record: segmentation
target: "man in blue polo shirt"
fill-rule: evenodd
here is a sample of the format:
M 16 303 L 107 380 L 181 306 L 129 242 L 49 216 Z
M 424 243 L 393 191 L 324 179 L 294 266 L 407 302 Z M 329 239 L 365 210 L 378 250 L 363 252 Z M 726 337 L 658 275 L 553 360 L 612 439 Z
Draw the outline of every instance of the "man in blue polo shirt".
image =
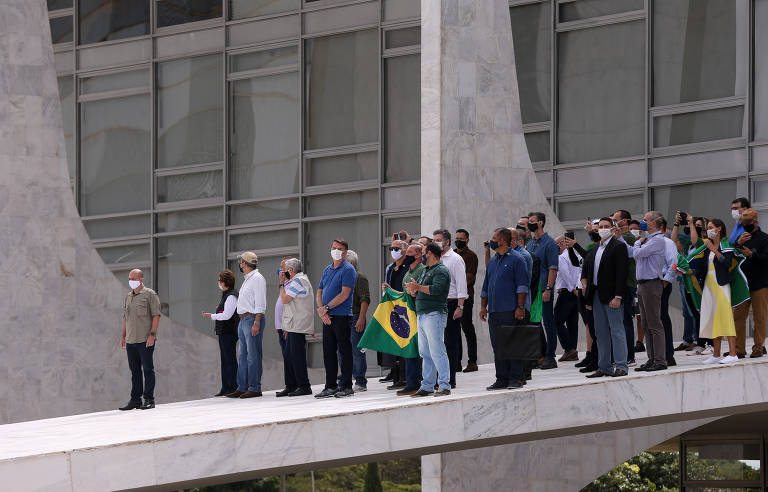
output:
M 555 353 L 557 346 L 556 326 L 554 322 L 554 312 L 553 308 L 554 288 L 558 267 L 559 249 L 552 238 L 544 230 L 546 219 L 545 213 L 537 212 L 529 213 L 528 228 L 532 234 L 532 238 L 527 245 L 527 249 L 531 255 L 535 255 L 540 261 L 540 281 L 542 293 L 542 322 L 544 326 L 546 337 L 546 352 L 540 368 L 544 370 L 556 368 Z
M 522 255 L 511 248 L 512 234 L 507 228 L 498 228 L 494 233 L 489 245 L 496 253 L 488 263 L 482 288 L 480 318 L 484 321 L 488 321 L 491 344 L 495 354 L 496 381 L 486 389 L 490 391 L 509 388 L 511 389 L 523 387 L 523 363 L 519 360 L 498 359 L 497 334 L 500 326 L 525 323 L 530 314 L 526 310 L 526 299 L 529 289 L 529 278 L 525 261 Z
M 348 244 L 343 238 L 337 238 L 332 243 L 331 250 L 332 264 L 326 267 L 322 275 L 316 294 L 317 310 L 323 324 L 323 354 L 326 377 L 326 384 L 323 391 L 315 395 L 316 398 L 326 398 L 334 396 L 339 398 L 353 395 L 352 382 L 352 369 L 353 365 L 352 348 L 349 335 L 352 323 L 352 292 L 355 286 L 357 275 L 355 268 L 346 259 Z M 338 361 L 337 352 L 341 355 L 341 387 L 337 382 Z

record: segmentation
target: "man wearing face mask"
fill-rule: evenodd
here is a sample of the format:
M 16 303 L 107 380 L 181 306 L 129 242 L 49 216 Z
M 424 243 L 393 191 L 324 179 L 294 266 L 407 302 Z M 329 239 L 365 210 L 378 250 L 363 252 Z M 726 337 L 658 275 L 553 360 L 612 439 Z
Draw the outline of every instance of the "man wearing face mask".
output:
M 353 377 L 355 382 L 354 391 L 359 392 L 367 391 L 367 380 L 366 376 L 367 368 L 367 361 L 365 353 L 357 347 L 366 327 L 368 306 L 370 305 L 370 296 L 369 283 L 367 277 L 359 271 L 359 259 L 357 253 L 352 250 L 348 250 L 347 255 L 347 260 L 355 269 L 357 273 L 357 277 L 353 294 L 352 313 L 353 311 L 352 326 L 350 332 L 350 340 L 352 348 L 353 364 Z M 342 379 L 340 376 L 337 383 L 342 384 Z M 339 354 L 339 365 L 341 365 L 341 359 Z
M 451 249 L 451 233 L 446 229 L 439 229 L 433 232 L 433 243 L 443 250 L 441 261 L 450 272 L 451 278 L 447 303 L 448 315 L 445 330 L 444 340 L 450 364 L 450 383 L 452 388 L 456 388 L 456 372 L 460 370 L 460 363 L 461 325 L 464 309 L 464 305 L 467 295 L 466 266 L 462 257 Z
M 533 238 L 527 245 L 528 251 L 540 259 L 540 286 L 542 293 L 542 321 L 546 335 L 546 353 L 540 368 L 543 370 L 556 368 L 555 353 L 557 345 L 557 331 L 554 321 L 553 303 L 554 299 L 554 289 L 558 268 L 558 258 L 559 254 L 558 247 L 550 236 L 544 232 L 546 217 L 544 213 L 538 212 L 531 212 L 528 218 L 528 227 L 532 234 Z
M 227 269 L 218 273 L 218 287 L 222 292 L 221 299 L 215 313 L 202 312 L 202 316 L 215 322 L 214 332 L 219 340 L 221 372 L 221 389 L 215 396 L 224 396 L 235 391 L 237 387 L 236 382 L 237 366 L 236 347 L 238 338 L 237 329 L 239 318 L 236 312 L 238 292 L 235 288 L 235 274 Z
M 324 269 L 316 294 L 317 312 L 323 324 L 323 354 L 326 377 L 325 389 L 314 396 L 318 398 L 345 397 L 353 395 L 352 380 L 352 348 L 350 340 L 350 332 L 352 325 L 352 291 L 356 284 L 357 274 L 355 269 L 346 259 L 348 244 L 346 240 L 339 238 L 332 241 L 331 250 L 332 264 Z M 341 356 L 341 367 L 342 383 L 340 387 L 337 383 L 338 360 L 337 351 Z
M 237 257 L 240 270 L 244 275 L 237 302 L 237 313 L 240 319 L 238 326 L 239 350 L 239 360 L 237 376 L 238 389 L 226 397 L 244 399 L 262 396 L 261 388 L 262 364 L 262 347 L 263 333 L 266 322 L 265 318 L 266 304 L 266 281 L 258 270 L 258 256 L 250 251 L 246 251 Z
M 466 270 L 467 290 L 467 298 L 464 303 L 463 314 L 461 320 L 461 329 L 465 336 L 467 342 L 468 362 L 463 372 L 473 372 L 478 370 L 477 363 L 477 341 L 475 329 L 472 319 L 473 313 L 474 286 L 478 267 L 478 256 L 468 247 L 469 233 L 466 229 L 457 229 L 455 236 L 455 251 L 464 261 Z M 458 357 L 460 369 L 463 356 L 462 344 L 460 339 L 458 346 L 459 352 Z
M 731 210 L 732 218 L 737 222 L 730 235 L 729 239 L 732 244 L 736 244 L 745 232 L 743 225 L 741 222 L 741 215 L 743 211 L 751 207 L 750 201 L 744 197 L 739 197 L 732 201 Z
M 629 257 L 627 271 L 627 293 L 626 297 L 622 303 L 623 311 L 623 323 L 625 330 L 625 336 L 627 344 L 627 359 L 629 365 L 634 365 L 635 361 L 635 350 L 634 337 L 635 329 L 633 321 L 634 315 L 634 300 L 636 296 L 637 287 L 637 283 L 635 275 L 635 261 Z M 613 214 L 612 219 L 616 226 L 616 230 L 628 245 L 633 245 L 636 240 L 635 236 L 630 230 L 631 215 L 629 211 L 620 209 Z
M 557 236 L 555 242 L 559 248 L 558 269 L 555 284 L 555 289 L 557 297 L 554 307 L 554 317 L 558 335 L 564 354 L 560 357 L 559 362 L 578 361 L 577 343 L 578 339 L 578 289 L 580 288 L 581 268 L 572 263 L 564 236 Z
M 124 300 L 123 311 L 123 327 L 120 344 L 121 348 L 125 348 L 132 377 L 131 400 L 119 410 L 144 409 L 150 409 L 155 407 L 154 397 L 155 375 L 153 360 L 153 356 L 161 312 L 159 298 L 153 290 L 143 285 L 144 275 L 140 269 L 133 269 L 129 274 L 129 286 L 131 290 Z M 145 400 L 142 405 L 142 395 Z
M 283 262 L 285 284 L 281 283 L 279 293 L 284 307 L 282 317 L 281 331 L 285 342 L 285 349 L 283 353 L 285 388 L 276 394 L 277 397 L 291 397 L 311 395 L 312 393 L 307 371 L 306 348 L 306 335 L 312 335 L 314 331 L 313 295 L 311 283 L 303 270 L 301 261 L 296 258 L 289 258 Z
M 382 291 L 387 287 L 391 288 L 399 292 L 404 292 L 403 279 L 408 270 L 408 266 L 404 264 L 406 257 L 405 253 L 407 246 L 406 241 L 399 239 L 399 234 L 394 234 L 392 238 L 390 249 L 390 255 L 393 261 L 385 268 L 384 282 L 382 285 Z M 404 364 L 403 358 L 387 354 L 382 354 L 382 367 L 390 367 L 391 370 L 389 375 L 379 382 L 387 382 L 391 381 L 392 385 L 388 386 L 387 389 L 394 390 L 400 389 L 406 387 Z
M 426 249 L 419 243 L 413 243 L 407 247 L 406 258 L 404 264 L 409 268 L 403 279 L 404 287 L 413 280 L 418 281 L 426 267 L 423 252 Z M 407 396 L 415 394 L 420 388 L 421 370 L 422 364 L 420 358 L 404 358 L 406 386 L 397 391 L 397 396 Z M 405 289 L 405 295 L 410 295 Z
M 746 355 L 746 321 L 751 306 L 753 314 L 754 326 L 754 342 L 749 358 L 760 358 L 766 353 L 764 345 L 766 330 L 766 322 L 768 318 L 768 234 L 762 231 L 758 223 L 758 213 L 749 207 L 741 212 L 741 223 L 745 232 L 740 236 L 736 246 L 747 258 L 740 266 L 747 278 L 751 298 L 733 309 L 736 332 L 736 356 Z

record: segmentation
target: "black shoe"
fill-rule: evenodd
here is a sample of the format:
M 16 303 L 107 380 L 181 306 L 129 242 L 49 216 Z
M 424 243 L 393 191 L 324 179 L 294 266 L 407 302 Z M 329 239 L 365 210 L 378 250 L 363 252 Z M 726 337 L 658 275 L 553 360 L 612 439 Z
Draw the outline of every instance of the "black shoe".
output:
M 218 397 L 225 396 L 230 393 L 230 391 L 226 391 L 222 390 L 220 392 L 214 395 L 214 397 Z
M 351 388 L 342 388 L 344 389 L 339 389 L 334 395 L 335 398 L 342 398 L 354 395 L 354 390 Z
M 151 400 L 145 399 L 143 405 L 141 406 L 141 410 L 145 410 L 155 408 L 155 404 L 154 400 Z
M 615 377 L 620 377 L 627 376 L 628 373 L 625 371 L 621 369 L 616 369 L 613 374 L 612 376 Z
M 386 376 L 384 378 L 380 378 L 379 381 L 380 382 L 387 382 L 394 381 L 394 376 L 393 371 L 389 371 L 391 372 Z
M 287 387 L 281 391 L 277 392 L 276 393 L 276 397 L 285 397 L 291 395 L 289 394 L 293 392 L 297 389 L 295 388 L 289 388 Z
M 650 362 L 645 362 L 647 363 L 642 364 L 634 369 L 637 372 L 646 372 L 651 365 Z
M 464 373 L 474 372 L 478 371 L 478 367 L 476 363 L 474 362 L 468 362 L 467 366 L 463 370 Z
M 634 351 L 637 352 L 644 352 L 647 350 L 646 349 L 642 341 L 637 341 L 635 345 Z
M 489 392 L 490 391 L 505 389 L 508 387 L 507 383 L 503 382 L 497 379 L 494 383 L 486 388 Z
M 239 390 L 235 390 L 235 391 L 229 394 L 225 395 L 226 397 L 231 398 L 239 398 L 242 394 L 246 393 L 244 392 Z
M 131 400 L 124 406 L 119 408 L 119 410 L 124 411 L 135 409 L 141 409 L 142 407 L 142 401 L 140 400 L 136 400 L 138 401 Z
M 249 390 L 238 397 L 241 399 L 245 399 L 257 397 L 261 397 L 263 392 L 259 391 L 253 391 Z
M 762 352 L 764 355 L 768 354 L 768 352 L 765 346 L 764 346 L 762 350 Z
M 337 388 L 327 388 L 327 387 L 319 393 L 314 395 L 316 399 L 317 398 L 329 398 L 334 396 L 337 391 L 338 393 L 339 389 Z
M 591 355 L 589 352 L 586 355 L 582 360 L 575 364 L 575 368 L 576 367 L 580 368 L 585 367 L 590 364 L 592 360 Z
M 433 395 L 434 397 L 447 396 L 451 394 L 451 390 L 442 388 L 436 391 L 435 391 Z
M 507 389 L 517 389 L 522 387 L 525 385 L 525 381 L 515 380 L 510 380 L 507 384 Z
M 386 387 L 387 390 L 397 390 L 403 388 L 405 388 L 408 384 L 404 381 L 400 381 Z
M 542 370 L 553 369 L 558 367 L 557 362 L 553 359 L 546 359 L 542 364 L 540 368 Z
M 598 368 L 598 370 L 586 376 L 588 378 L 597 378 L 609 376 L 611 375 L 604 373 L 600 370 Z
M 454 382 L 455 383 L 450 383 L 450 387 L 451 389 L 455 389 L 456 387 L 456 383 Z
M 591 364 L 587 366 L 580 369 L 580 373 L 591 373 L 598 370 L 599 369 L 597 365 L 595 365 Z
M 288 394 L 289 397 L 303 396 L 312 394 L 312 391 L 310 387 L 307 387 L 303 388 L 299 388 Z
M 410 397 L 415 398 L 430 396 L 434 393 L 432 392 L 421 389 L 420 389 Z
M 647 367 L 646 370 L 648 372 L 652 372 L 666 370 L 667 366 L 663 364 L 654 364 L 654 365 Z
M 396 392 L 397 397 L 398 396 L 409 396 L 413 395 L 417 392 L 419 391 L 419 387 L 409 387 L 407 386 Z
M 667 366 L 677 366 L 677 362 L 676 361 L 673 356 L 673 358 L 667 361 Z

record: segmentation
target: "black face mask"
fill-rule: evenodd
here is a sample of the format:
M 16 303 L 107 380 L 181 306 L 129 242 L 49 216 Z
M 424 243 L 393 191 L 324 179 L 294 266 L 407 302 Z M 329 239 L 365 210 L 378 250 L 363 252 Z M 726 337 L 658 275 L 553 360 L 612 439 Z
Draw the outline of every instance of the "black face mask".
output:
M 690 226 L 685 226 L 683 229 L 684 234 L 689 235 L 691 234 L 691 231 Z
M 457 249 L 464 249 L 467 245 L 467 241 L 457 239 L 455 242 Z
M 536 232 L 539 228 L 539 227 L 538 223 L 528 223 L 527 228 L 532 232 Z
M 403 264 L 406 266 L 409 266 L 415 262 L 416 261 L 416 257 L 408 255 L 404 258 Z
M 239 271 L 242 273 L 244 273 L 243 267 L 241 266 L 239 266 Z
M 600 241 L 601 238 L 597 232 L 589 232 L 589 236 L 592 241 L 592 242 L 596 243 Z
M 284 274 L 285 278 L 288 280 L 291 278 L 291 274 L 287 271 L 285 271 Z
M 744 224 L 743 227 L 746 233 L 752 233 L 755 229 L 755 225 L 753 224 Z
M 423 255 L 421 259 L 422 264 L 425 264 L 426 266 L 427 260 L 427 256 L 425 255 Z

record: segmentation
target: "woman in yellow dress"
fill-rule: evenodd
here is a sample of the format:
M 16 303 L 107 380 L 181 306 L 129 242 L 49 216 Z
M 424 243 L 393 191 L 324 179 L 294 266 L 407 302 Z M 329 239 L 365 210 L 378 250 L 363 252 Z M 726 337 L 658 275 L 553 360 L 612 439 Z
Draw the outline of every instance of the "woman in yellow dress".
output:
M 722 337 L 728 337 L 728 342 L 731 354 L 734 354 L 736 333 L 731 303 L 730 277 L 729 270 L 733 254 L 729 244 L 724 238 L 728 238 L 725 224 L 720 219 L 711 219 L 707 224 L 707 237 L 705 244 L 709 250 L 706 276 L 702 292 L 700 319 L 700 337 L 712 338 L 714 347 L 714 354 L 704 361 L 705 365 L 717 363 L 726 364 L 738 361 L 738 357 L 734 355 L 722 357 L 721 352 Z

